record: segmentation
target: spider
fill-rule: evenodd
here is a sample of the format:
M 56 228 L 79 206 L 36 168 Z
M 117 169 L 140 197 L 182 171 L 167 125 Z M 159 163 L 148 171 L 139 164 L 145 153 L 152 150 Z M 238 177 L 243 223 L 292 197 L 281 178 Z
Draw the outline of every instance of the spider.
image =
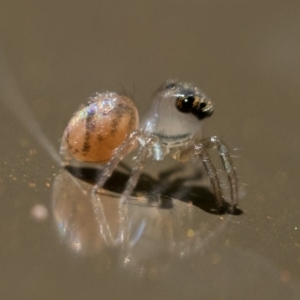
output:
M 212 115 L 214 108 L 213 102 L 209 99 L 193 84 L 180 82 L 176 80 L 167 80 L 157 91 L 149 111 L 139 124 L 139 118 L 137 109 L 132 101 L 127 96 L 112 92 L 99 93 L 90 99 L 87 105 L 74 114 L 67 126 L 62 138 L 61 151 L 67 161 L 73 159 L 81 162 L 105 164 L 102 173 L 93 189 L 94 194 L 101 189 L 125 155 L 132 151 L 135 147 L 139 146 L 139 150 L 135 158 L 135 162 L 131 174 L 120 199 L 121 203 L 127 202 L 135 187 L 146 162 L 149 157 L 156 161 L 162 161 L 168 154 L 181 163 L 196 158 L 201 160 L 210 179 L 216 199 L 216 204 L 219 210 L 224 210 L 224 198 L 218 174 L 208 150 L 215 148 L 218 152 L 224 168 L 227 173 L 231 195 L 231 211 L 235 210 L 237 206 L 237 178 L 232 164 L 227 146 L 216 136 L 204 139 L 202 129 L 204 119 Z

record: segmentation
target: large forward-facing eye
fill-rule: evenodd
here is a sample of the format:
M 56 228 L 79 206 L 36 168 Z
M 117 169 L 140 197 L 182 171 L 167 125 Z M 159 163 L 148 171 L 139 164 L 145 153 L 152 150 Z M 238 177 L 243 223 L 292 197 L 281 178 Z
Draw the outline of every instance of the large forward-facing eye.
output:
M 191 112 L 193 109 L 195 98 L 194 96 L 189 96 L 187 97 L 179 97 L 176 102 L 176 106 L 178 110 L 182 112 L 187 113 Z

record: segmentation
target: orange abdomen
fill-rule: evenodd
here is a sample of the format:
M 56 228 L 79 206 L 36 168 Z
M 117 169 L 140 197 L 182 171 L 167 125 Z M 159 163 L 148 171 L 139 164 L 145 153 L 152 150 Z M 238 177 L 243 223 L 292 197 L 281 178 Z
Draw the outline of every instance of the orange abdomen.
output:
M 106 92 L 97 95 L 89 101 L 88 105 L 76 112 L 69 122 L 63 136 L 62 144 L 61 148 L 62 152 L 66 151 L 77 160 L 82 162 L 105 163 L 109 161 L 113 155 L 113 151 L 120 146 L 133 131 L 137 130 L 139 125 L 138 112 L 132 100 L 125 96 L 112 92 Z

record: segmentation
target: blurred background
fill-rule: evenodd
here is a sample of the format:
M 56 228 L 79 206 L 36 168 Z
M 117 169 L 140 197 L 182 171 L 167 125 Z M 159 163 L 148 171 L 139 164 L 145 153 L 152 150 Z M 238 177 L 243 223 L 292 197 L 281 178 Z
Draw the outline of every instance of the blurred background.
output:
M 0 10 L 0 98 L 1 102 L 0 225 L 0 294 L 3 299 L 252 299 L 300 299 L 300 292 L 299 150 L 300 68 L 300 1 L 178 0 L 152 1 L 4 1 Z M 197 84 L 215 103 L 215 113 L 206 123 L 205 136 L 218 135 L 233 149 L 238 149 L 235 162 L 240 183 L 240 215 L 216 215 L 188 202 L 197 196 L 205 202 L 212 197 L 209 183 L 204 173 L 200 176 L 203 186 L 180 194 L 171 209 L 130 205 L 126 209 L 126 243 L 114 245 L 112 241 L 120 225 L 117 194 L 102 195 L 102 215 L 95 217 L 90 189 L 92 185 L 73 176 L 61 169 L 56 159 L 63 130 L 72 114 L 95 92 L 125 89 L 133 98 L 141 115 L 145 113 L 155 90 L 169 77 Z M 145 175 L 145 183 L 160 179 Z M 165 174 L 166 184 L 171 184 L 171 176 Z

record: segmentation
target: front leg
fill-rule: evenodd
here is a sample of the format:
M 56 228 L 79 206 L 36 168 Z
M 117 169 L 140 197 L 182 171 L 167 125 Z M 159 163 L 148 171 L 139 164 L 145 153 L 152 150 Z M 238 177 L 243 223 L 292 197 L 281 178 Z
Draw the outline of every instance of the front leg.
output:
M 216 199 L 216 203 L 219 211 L 223 211 L 224 202 L 223 191 L 221 187 L 219 178 L 215 167 L 212 161 L 211 157 L 204 144 L 199 144 L 195 146 L 196 152 L 198 154 L 202 161 L 204 165 L 206 171 L 210 179 L 214 192 Z
M 236 208 L 238 203 L 238 197 L 237 178 L 232 162 L 230 158 L 229 151 L 228 147 L 216 136 L 214 136 L 210 138 L 203 141 L 202 144 L 206 149 L 216 148 L 217 149 L 223 164 L 225 170 L 226 170 L 228 178 L 230 188 L 231 196 L 231 208 L 233 212 Z
M 211 147 L 208 146 L 207 140 L 201 141 L 198 140 L 195 145 L 192 145 L 186 149 L 179 151 L 175 152 L 173 156 L 177 161 L 184 162 L 188 161 L 193 158 L 200 157 L 203 163 L 208 176 L 209 176 L 212 186 L 213 186 L 214 194 L 216 198 L 216 204 L 219 211 L 222 211 L 224 207 L 224 200 L 223 193 L 218 175 L 218 174 L 214 165 L 211 157 L 208 151 Z
M 223 166 L 227 173 L 230 186 L 231 196 L 231 211 L 232 213 L 236 212 L 237 204 L 237 198 L 238 193 L 237 188 L 237 179 L 233 165 L 230 158 L 228 147 L 218 138 L 218 137 L 214 136 L 208 139 L 199 140 L 193 145 L 181 151 L 175 152 L 173 157 L 177 160 L 183 162 L 187 161 L 194 157 L 199 156 L 201 159 L 212 184 L 214 192 L 216 199 L 216 203 L 219 210 L 222 210 L 224 205 L 224 198 L 218 174 L 210 156 L 209 150 L 215 148 L 218 150 Z

